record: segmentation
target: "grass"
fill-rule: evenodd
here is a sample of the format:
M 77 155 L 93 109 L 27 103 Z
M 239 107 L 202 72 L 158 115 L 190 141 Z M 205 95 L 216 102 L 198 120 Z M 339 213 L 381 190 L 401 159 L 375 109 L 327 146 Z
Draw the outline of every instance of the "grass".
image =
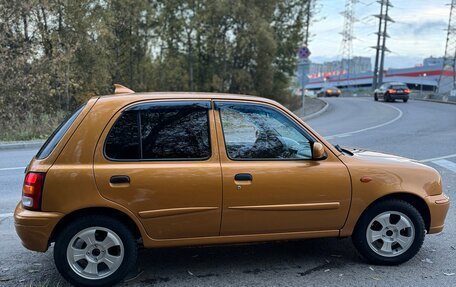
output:
M 25 117 L 21 117 L 14 115 L 9 119 L 7 121 L 3 120 L 0 123 L 0 141 L 21 141 L 42 139 L 46 139 L 60 123 L 65 117 L 67 113 L 60 111 L 53 114 L 44 114 L 34 115 L 30 113 L 26 114 Z

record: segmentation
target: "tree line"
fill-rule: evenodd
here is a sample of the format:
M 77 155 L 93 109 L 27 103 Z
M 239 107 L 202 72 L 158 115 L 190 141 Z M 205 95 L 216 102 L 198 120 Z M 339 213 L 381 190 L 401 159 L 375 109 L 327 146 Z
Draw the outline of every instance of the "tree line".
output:
M 0 0 L 0 116 L 0 140 L 33 138 L 46 136 L 67 113 L 92 96 L 112 93 L 114 83 L 120 83 L 136 91 L 197 91 L 239 93 L 263 96 L 277 100 L 293 108 L 297 105 L 297 99 L 291 96 L 290 81 L 296 70 L 296 53 L 305 35 L 304 23 L 306 17 L 308 0 L 69 0 Z

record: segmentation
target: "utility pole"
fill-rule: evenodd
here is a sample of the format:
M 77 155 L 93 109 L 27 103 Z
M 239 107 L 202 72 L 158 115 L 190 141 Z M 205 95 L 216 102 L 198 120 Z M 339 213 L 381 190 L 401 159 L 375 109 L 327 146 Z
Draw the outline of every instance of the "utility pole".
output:
M 379 23 L 377 35 L 377 45 L 373 47 L 376 51 L 373 79 L 372 89 L 374 90 L 383 82 L 384 62 L 385 52 L 391 52 L 386 46 L 386 38 L 390 38 L 387 32 L 387 28 L 388 22 L 394 22 L 392 18 L 388 15 L 390 7 L 393 7 L 389 0 L 379 0 L 378 3 L 380 3 L 380 15 L 373 15 L 379 19 Z
M 380 48 L 381 35 L 383 16 L 382 18 L 383 12 L 383 8 L 384 6 L 383 1 L 380 1 L 380 7 L 379 22 L 377 36 L 377 45 L 373 48 L 375 48 L 376 52 L 374 67 L 373 79 L 372 90 L 376 89 L 378 85 L 377 83 L 378 71 L 379 60 Z
M 342 38 L 341 46 L 340 47 L 341 59 L 339 73 L 339 83 L 340 81 L 341 73 L 346 70 L 346 85 L 349 86 L 350 73 L 350 69 L 353 50 L 353 39 L 355 39 L 354 35 L 354 23 L 356 22 L 355 13 L 355 5 L 360 1 L 356 0 L 346 0 L 345 5 L 345 10 L 341 13 L 344 17 L 343 31 L 341 32 Z
M 304 46 L 308 46 L 309 34 L 309 30 L 311 19 L 311 12 L 312 0 L 308 0 L 307 2 L 306 13 L 305 27 L 305 31 Z
M 312 4 L 313 6 L 312 0 L 307 0 L 307 6 L 305 10 L 306 11 L 305 20 L 305 33 L 303 41 L 303 46 L 299 49 L 298 54 L 299 59 L 298 60 L 298 72 L 301 89 L 301 97 L 302 105 L 301 103 L 302 117 L 305 113 L 304 109 L 305 105 L 305 87 L 308 82 L 308 76 L 310 63 L 308 59 L 310 55 L 310 50 L 308 49 L 309 35 L 312 13 Z
M 443 65 L 438 84 L 437 94 L 441 96 L 447 100 L 448 95 L 452 95 L 452 91 L 455 89 L 456 77 L 455 71 L 456 63 L 456 0 L 452 0 L 450 6 L 450 10 L 446 42 L 444 59 L 443 60 Z

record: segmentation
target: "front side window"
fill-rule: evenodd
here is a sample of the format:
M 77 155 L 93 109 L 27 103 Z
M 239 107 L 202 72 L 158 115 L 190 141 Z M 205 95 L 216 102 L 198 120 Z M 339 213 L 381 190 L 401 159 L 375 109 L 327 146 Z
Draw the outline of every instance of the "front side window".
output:
M 227 152 L 230 159 L 237 160 L 279 160 L 312 159 L 311 137 L 304 132 L 299 126 L 277 110 L 264 106 L 249 104 L 220 102 L 216 105 L 220 112 L 223 131 Z
M 193 159 L 200 160 L 209 158 L 211 156 L 208 110 L 210 106 L 209 102 L 187 102 L 161 102 L 141 104 L 132 107 L 125 110 L 116 122 L 108 135 L 105 146 L 105 153 L 108 158 L 116 160 L 188 160 Z

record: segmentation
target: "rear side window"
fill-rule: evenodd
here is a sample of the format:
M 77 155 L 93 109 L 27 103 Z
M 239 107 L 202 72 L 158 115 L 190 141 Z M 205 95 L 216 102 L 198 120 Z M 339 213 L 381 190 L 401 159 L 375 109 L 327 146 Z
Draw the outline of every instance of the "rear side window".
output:
M 209 127 L 208 110 L 211 102 L 197 101 L 193 102 L 164 102 L 140 104 L 132 107 L 123 112 L 109 133 L 105 145 L 105 153 L 108 158 L 114 160 L 201 160 L 209 158 L 211 154 L 209 135 Z
M 122 113 L 111 130 L 106 140 L 106 144 L 105 149 L 106 154 L 109 158 L 126 160 L 129 159 L 140 159 L 139 127 L 138 125 L 139 121 L 138 114 L 136 111 L 127 111 Z
M 36 156 L 37 159 L 43 159 L 49 156 L 61 139 L 65 134 L 78 116 L 84 108 L 86 106 L 84 105 L 79 108 L 70 116 L 63 121 L 45 142 L 38 152 Z

